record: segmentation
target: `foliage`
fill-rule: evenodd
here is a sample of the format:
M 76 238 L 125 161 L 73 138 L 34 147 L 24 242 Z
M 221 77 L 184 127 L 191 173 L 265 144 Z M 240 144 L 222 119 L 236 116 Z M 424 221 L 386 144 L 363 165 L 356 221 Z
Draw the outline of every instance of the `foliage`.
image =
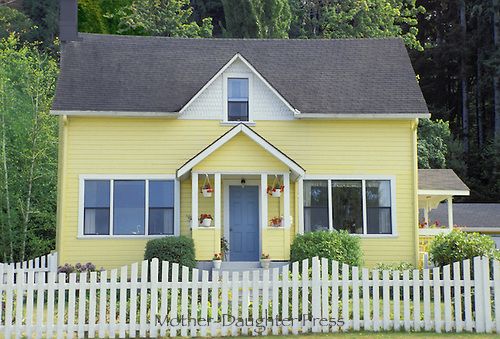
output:
M 359 237 L 350 234 L 344 230 L 336 232 L 324 231 L 309 232 L 302 235 L 297 235 L 291 246 L 291 261 L 301 261 L 305 259 L 310 259 L 316 256 L 333 260 L 353 266 L 362 266 L 362 251 Z
M 73 265 L 66 263 L 63 265 L 58 267 L 57 272 L 60 273 L 65 273 L 67 274 L 74 273 L 93 272 L 97 272 L 96 266 L 90 262 L 85 264 L 78 263 L 75 265 Z M 103 271 L 102 267 L 99 271 Z
M 271 1 L 265 0 L 222 0 L 225 22 L 224 34 L 226 37 L 241 38 L 287 38 L 292 18 L 291 9 L 288 0 L 275 0 Z
M 387 270 L 394 271 L 398 271 L 413 270 L 417 268 L 412 264 L 407 262 L 399 262 L 397 263 L 377 263 L 374 268 L 380 271 Z
M 416 38 L 418 32 L 416 14 L 425 12 L 424 6 L 416 6 L 415 0 L 368 0 L 363 1 L 355 0 L 338 0 L 333 2 L 326 9 L 323 26 L 324 36 L 328 38 L 360 38 L 393 37 L 398 36 L 402 37 L 408 47 L 418 50 L 423 50 L 422 46 Z
M 164 36 L 179 37 L 210 37 L 212 32 L 212 26 L 210 18 L 206 18 L 199 24 L 191 20 L 192 9 L 189 5 L 189 0 L 132 0 L 130 5 L 119 9 L 116 13 L 107 14 L 107 18 L 119 20 L 118 29 L 116 33 L 122 34 Z
M 226 256 L 226 255 L 229 251 L 229 244 L 228 240 L 224 237 L 221 237 L 220 242 L 220 247 L 221 253 L 223 260 Z
M 154 239 L 147 242 L 144 259 L 149 260 L 153 258 L 157 258 L 161 261 L 167 261 L 192 268 L 196 267 L 195 251 L 193 239 L 183 236 L 177 237 L 167 237 Z
M 101 0 L 78 0 L 78 27 L 79 31 L 93 33 L 108 33 L 108 31 L 102 9 L 101 4 Z
M 447 234 L 439 234 L 431 241 L 429 249 L 430 257 L 431 261 L 438 266 L 443 266 L 467 259 L 471 259 L 477 256 L 483 256 L 500 259 L 500 251 L 495 248 L 495 242 L 490 236 L 477 233 L 468 233 L 458 230 L 454 230 Z
M 43 43 L 42 47 L 53 50 L 57 48 L 57 45 L 53 43 L 56 39 L 58 31 L 59 7 L 59 1 L 53 0 L 23 0 L 22 4 L 23 6 L 23 11 L 32 21 L 36 26 L 36 30 L 33 30 L 33 35 L 29 41 L 38 41 Z
M 0 41 L 0 188 L 0 255 L 2 261 L 22 261 L 29 257 L 39 256 L 47 253 L 54 247 L 55 230 L 57 167 L 57 120 L 50 116 L 49 111 L 53 95 L 58 70 L 56 60 L 46 53 L 40 51 L 37 44 L 21 43 L 18 36 L 12 35 Z
M 28 40 L 32 37 L 34 28 L 33 23 L 26 15 L 19 11 L 6 6 L 0 6 L 0 39 L 6 38 L 12 33 L 16 33 L 20 35 L 23 40 Z
M 420 119 L 418 129 L 418 167 L 426 169 L 431 168 L 446 168 L 446 158 L 448 151 L 448 144 L 450 140 L 449 123 L 442 120 L 433 121 L 429 119 Z

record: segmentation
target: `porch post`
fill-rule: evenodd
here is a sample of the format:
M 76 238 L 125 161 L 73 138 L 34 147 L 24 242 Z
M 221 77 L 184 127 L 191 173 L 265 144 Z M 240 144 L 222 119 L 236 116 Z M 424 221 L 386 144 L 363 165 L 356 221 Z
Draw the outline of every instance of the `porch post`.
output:
M 303 178 L 304 177 L 300 176 L 297 181 L 297 183 L 298 189 L 297 187 L 298 195 L 297 193 L 298 198 L 297 200 L 296 207 L 298 210 L 298 221 L 297 225 L 298 225 L 297 229 L 297 233 L 299 234 L 303 234 L 304 232 L 304 217 L 303 210 L 304 212 L 303 205 Z
M 429 202 L 426 198 L 426 202 L 424 208 L 424 222 L 425 222 L 427 227 L 429 227 Z
M 448 226 L 450 230 L 453 229 L 453 207 L 452 198 L 451 196 L 447 198 L 448 216 Z
M 214 227 L 220 229 L 221 227 L 221 174 L 219 173 L 215 173 L 214 176 L 214 204 L 215 202 L 214 211 Z
M 191 216 L 192 220 L 191 221 L 191 226 L 193 229 L 198 227 L 198 173 L 193 173 L 191 174 L 192 182 L 192 195 L 191 199 L 192 207 Z
M 289 228 L 290 226 L 290 176 L 289 172 L 287 172 L 283 174 L 284 196 L 284 208 L 283 210 L 284 216 L 283 222 L 284 220 L 284 228 Z
M 261 189 L 260 193 L 261 207 L 261 228 L 264 229 L 267 227 L 268 219 L 268 205 L 267 184 L 267 174 L 261 174 Z

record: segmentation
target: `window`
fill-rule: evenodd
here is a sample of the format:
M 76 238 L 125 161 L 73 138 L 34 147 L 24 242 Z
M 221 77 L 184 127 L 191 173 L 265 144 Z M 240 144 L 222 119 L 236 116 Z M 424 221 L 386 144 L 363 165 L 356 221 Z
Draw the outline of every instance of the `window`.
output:
M 304 225 L 305 231 L 328 230 L 329 228 L 328 203 L 328 185 L 327 181 L 304 181 Z
M 111 180 L 84 180 L 83 185 L 84 189 L 83 210 L 83 235 L 131 236 L 158 235 L 174 235 L 174 180 Z
M 172 181 L 150 181 L 149 190 L 149 234 L 159 235 L 172 234 L 174 233 L 174 185 Z
M 110 218 L 110 191 L 109 180 L 90 180 L 85 181 L 84 212 L 84 235 L 105 235 L 109 234 Z
M 228 113 L 228 121 L 249 121 L 249 78 L 227 78 L 227 91 L 228 105 L 227 109 Z
M 378 234 L 385 235 L 393 233 L 393 212 L 391 186 L 391 180 L 344 180 L 331 179 L 327 180 L 304 180 L 304 228 L 306 232 L 310 231 L 334 229 L 339 230 L 345 230 L 353 234 Z M 330 194 L 327 192 L 330 187 Z

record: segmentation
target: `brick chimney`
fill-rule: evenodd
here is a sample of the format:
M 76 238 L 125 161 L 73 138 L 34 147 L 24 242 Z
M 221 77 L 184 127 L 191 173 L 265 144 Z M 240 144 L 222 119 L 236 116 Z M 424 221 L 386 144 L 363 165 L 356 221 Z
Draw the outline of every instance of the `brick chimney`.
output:
M 59 37 L 62 42 L 66 42 L 78 40 L 78 7 L 77 0 L 59 0 L 59 5 L 60 9 L 59 14 Z

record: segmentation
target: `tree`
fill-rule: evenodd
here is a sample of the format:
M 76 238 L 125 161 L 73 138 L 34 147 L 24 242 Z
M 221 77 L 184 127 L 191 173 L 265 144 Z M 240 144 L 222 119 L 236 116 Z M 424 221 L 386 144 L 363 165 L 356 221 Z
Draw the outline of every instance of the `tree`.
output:
M 32 38 L 34 28 L 33 22 L 25 15 L 21 12 L 15 9 L 5 6 L 0 6 L 0 39 L 9 37 L 10 33 L 16 33 L 20 35 L 24 41 Z
M 450 132 L 448 123 L 442 120 L 433 121 L 429 119 L 419 119 L 418 134 L 418 168 L 446 168 L 446 160 L 448 152 L 448 144 L 450 140 Z
M 365 38 L 388 37 L 402 37 L 408 47 L 421 51 L 423 49 L 416 37 L 418 32 L 416 15 L 425 11 L 424 7 L 415 5 L 415 0 L 367 0 L 363 1 L 355 0 L 334 0 L 326 9 L 323 26 L 323 36 L 329 38 Z
M 50 116 L 49 111 L 55 87 L 57 72 L 57 61 L 47 53 L 40 51 L 38 44 L 21 43 L 17 36 L 11 34 L 8 38 L 0 40 L 0 156 L 1 163 L 0 172 L 0 185 L 2 192 L 0 196 L 0 252 L 4 261 L 21 261 L 29 257 L 45 254 L 53 247 L 55 234 L 56 187 L 57 177 L 57 120 Z
M 78 25 L 79 31 L 93 33 L 108 33 L 108 28 L 105 20 L 104 13 L 102 9 L 102 1 L 98 0 L 78 0 Z
M 256 6 L 254 1 L 244 0 L 222 0 L 225 19 L 225 26 L 223 30 L 225 36 L 235 38 L 255 38 L 259 37 L 259 29 L 257 21 L 258 21 L 257 17 L 258 15 Z
M 39 47 L 44 47 L 54 49 L 55 47 L 54 42 L 58 33 L 59 5 L 59 1 L 55 0 L 23 0 L 23 11 L 33 22 L 37 28 L 34 32 L 35 33 L 32 41 L 41 41 L 43 44 Z
M 191 20 L 192 10 L 188 0 L 133 0 L 129 6 L 119 10 L 117 14 L 108 15 L 109 19 L 118 18 L 119 22 L 117 33 L 122 34 L 163 36 L 180 37 L 211 37 L 212 29 L 211 19 L 207 18 L 202 20 L 201 25 Z

